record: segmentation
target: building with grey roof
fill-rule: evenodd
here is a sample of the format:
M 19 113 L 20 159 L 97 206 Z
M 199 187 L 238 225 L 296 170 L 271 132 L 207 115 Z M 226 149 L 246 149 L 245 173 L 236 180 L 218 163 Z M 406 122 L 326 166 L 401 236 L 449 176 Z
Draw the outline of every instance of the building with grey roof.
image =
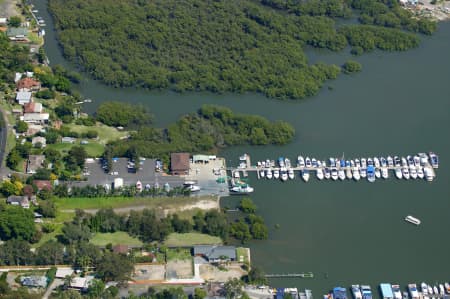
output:
M 211 263 L 234 261 L 236 260 L 236 248 L 233 246 L 206 245 L 205 245 L 198 245 L 193 247 L 194 256 L 201 256 L 208 260 Z
M 33 287 L 46 288 L 47 284 L 47 277 L 45 276 L 25 276 L 20 279 L 22 285 L 28 287 Z

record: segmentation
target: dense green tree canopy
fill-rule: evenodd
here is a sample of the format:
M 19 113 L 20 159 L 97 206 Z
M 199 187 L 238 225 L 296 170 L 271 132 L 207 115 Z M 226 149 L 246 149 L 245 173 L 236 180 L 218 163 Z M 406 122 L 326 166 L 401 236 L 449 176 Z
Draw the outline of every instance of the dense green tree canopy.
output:
M 208 90 L 214 92 L 232 91 L 237 92 L 251 91 L 263 93 L 270 97 L 299 99 L 315 94 L 326 80 L 335 78 L 339 72 L 339 68 L 333 65 L 318 64 L 309 65 L 302 49 L 306 45 L 338 51 L 344 49 L 360 30 L 374 46 L 386 50 L 402 50 L 417 46 L 417 41 L 410 42 L 407 34 L 401 30 L 431 34 L 437 27 L 432 21 L 415 19 L 410 12 L 401 8 L 397 1 L 369 0 L 317 0 L 303 1 L 281 0 L 242 0 L 214 1 L 192 0 L 120 1 L 50 0 L 50 8 L 55 18 L 59 39 L 63 46 L 65 55 L 90 73 L 93 77 L 116 87 L 135 86 L 153 89 L 171 89 L 179 91 Z M 373 26 L 371 35 L 366 28 L 359 30 L 360 25 L 348 25 L 356 29 L 341 31 L 335 19 L 351 17 L 358 14 L 360 23 Z
M 23 208 L 19 206 L 7 206 L 4 210 L 0 211 L 0 239 L 4 240 L 15 239 L 31 241 L 36 232 L 34 221 L 34 216 L 32 211 Z

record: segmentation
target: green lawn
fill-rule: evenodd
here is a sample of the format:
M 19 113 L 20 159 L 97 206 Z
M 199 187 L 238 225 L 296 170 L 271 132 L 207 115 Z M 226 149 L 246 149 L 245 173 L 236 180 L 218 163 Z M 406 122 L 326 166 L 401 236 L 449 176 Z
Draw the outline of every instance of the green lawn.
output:
M 85 145 L 81 145 L 81 146 L 85 148 L 87 152 L 89 157 L 100 157 L 103 153 L 104 149 L 103 145 L 97 142 L 89 140 L 89 143 Z M 57 150 L 63 154 L 66 154 L 72 147 L 76 145 L 80 145 L 79 142 L 75 142 L 74 144 L 66 143 L 61 143 L 49 144 L 48 143 L 47 148 L 51 148 Z
M 249 261 L 250 257 L 248 256 L 248 252 L 247 248 L 239 247 L 237 248 L 236 249 L 237 261 L 241 261 L 240 260 L 241 255 L 243 258 L 243 263 L 248 264 L 249 264 Z
M 192 258 L 192 255 L 190 249 L 186 248 L 175 248 L 171 249 L 167 249 L 166 256 L 167 261 L 176 260 L 188 260 Z
M 186 233 L 182 234 L 178 233 L 171 233 L 163 244 L 169 247 L 188 246 L 198 245 L 217 244 L 222 244 L 222 241 L 220 237 L 212 236 L 206 234 L 198 233 Z
M 95 234 L 93 238 L 89 241 L 93 244 L 97 246 L 105 246 L 110 243 L 113 245 L 122 244 L 132 246 L 142 246 L 143 243 L 138 239 L 130 236 L 128 233 L 124 232 L 117 232 L 113 233 L 99 233 Z
M 110 127 L 103 124 L 98 124 L 94 126 L 87 126 L 71 124 L 69 126 L 72 131 L 79 133 L 86 133 L 87 131 L 94 130 L 98 132 L 99 143 L 101 144 L 105 144 L 109 141 L 113 141 L 126 136 L 130 133 L 126 131 L 120 131 L 113 127 Z
M 192 204 L 198 201 L 208 199 L 213 199 L 213 197 L 206 196 L 197 198 L 187 197 L 158 197 L 154 198 L 148 197 L 147 198 L 119 197 L 86 198 L 61 198 L 55 199 L 58 210 L 85 209 L 116 208 L 120 208 L 138 206 L 144 205 L 149 208 L 154 208 L 158 207 L 169 208 L 188 204 Z

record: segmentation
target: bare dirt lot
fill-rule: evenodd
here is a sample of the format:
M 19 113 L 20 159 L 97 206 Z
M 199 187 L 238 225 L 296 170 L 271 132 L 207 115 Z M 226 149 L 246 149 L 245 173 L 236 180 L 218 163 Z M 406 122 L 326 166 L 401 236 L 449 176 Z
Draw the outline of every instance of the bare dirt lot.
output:
M 169 261 L 167 264 L 167 278 L 170 279 L 181 279 L 192 278 L 193 276 L 193 264 L 192 259 L 188 259 L 190 260 L 177 260 Z
M 136 265 L 135 268 L 134 275 L 133 273 L 132 279 L 137 281 L 142 280 L 152 280 L 161 281 L 165 279 L 165 266 L 163 265 Z
M 241 276 L 247 273 L 242 269 L 240 264 L 235 264 L 224 266 L 226 270 L 221 270 L 217 267 L 213 266 L 209 264 L 202 264 L 200 267 L 200 276 L 206 281 L 225 282 L 232 278 L 240 278 Z

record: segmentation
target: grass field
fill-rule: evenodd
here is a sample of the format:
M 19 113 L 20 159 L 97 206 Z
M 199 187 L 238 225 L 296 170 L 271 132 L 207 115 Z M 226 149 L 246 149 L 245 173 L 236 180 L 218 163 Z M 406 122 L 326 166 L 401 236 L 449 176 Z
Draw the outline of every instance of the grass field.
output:
M 186 233 L 182 234 L 178 233 L 171 233 L 163 244 L 167 246 L 171 247 L 200 245 L 217 244 L 222 244 L 222 241 L 220 237 L 211 236 L 206 234 L 196 233 Z
M 113 141 L 126 136 L 130 133 L 126 131 L 120 131 L 113 127 L 110 127 L 103 124 L 98 124 L 94 126 L 87 126 L 71 124 L 69 126 L 72 131 L 79 133 L 86 133 L 87 131 L 94 130 L 98 132 L 99 143 L 104 145 L 105 144 L 109 141 Z
M 237 261 L 241 261 L 240 260 L 241 255 L 243 257 L 243 261 L 242 262 L 246 264 L 249 264 L 249 260 L 250 258 L 248 254 L 250 252 L 246 249 L 248 248 L 239 247 L 237 248 L 236 249 Z
M 103 153 L 104 149 L 103 145 L 94 141 L 89 140 L 89 143 L 85 145 L 81 145 L 81 146 L 85 148 L 87 152 L 89 157 L 100 157 Z M 67 143 L 62 143 L 48 144 L 47 147 L 53 149 L 57 150 L 63 154 L 67 154 L 67 153 L 73 146 L 77 146 L 81 144 L 77 142 L 73 144 Z
M 56 206 L 60 210 L 87 209 L 116 208 L 121 208 L 137 206 L 145 206 L 149 208 L 157 208 L 155 207 L 169 208 L 191 204 L 201 200 L 212 199 L 216 199 L 208 196 L 206 197 L 195 198 L 189 197 L 167 197 L 145 198 L 115 197 L 93 198 L 61 198 L 55 199 Z
M 112 233 L 99 233 L 95 234 L 93 238 L 89 241 L 93 244 L 97 246 L 105 246 L 110 243 L 113 245 L 122 244 L 132 246 L 142 246 L 143 243 L 138 239 L 130 236 L 128 233 L 124 232 L 116 232 Z

